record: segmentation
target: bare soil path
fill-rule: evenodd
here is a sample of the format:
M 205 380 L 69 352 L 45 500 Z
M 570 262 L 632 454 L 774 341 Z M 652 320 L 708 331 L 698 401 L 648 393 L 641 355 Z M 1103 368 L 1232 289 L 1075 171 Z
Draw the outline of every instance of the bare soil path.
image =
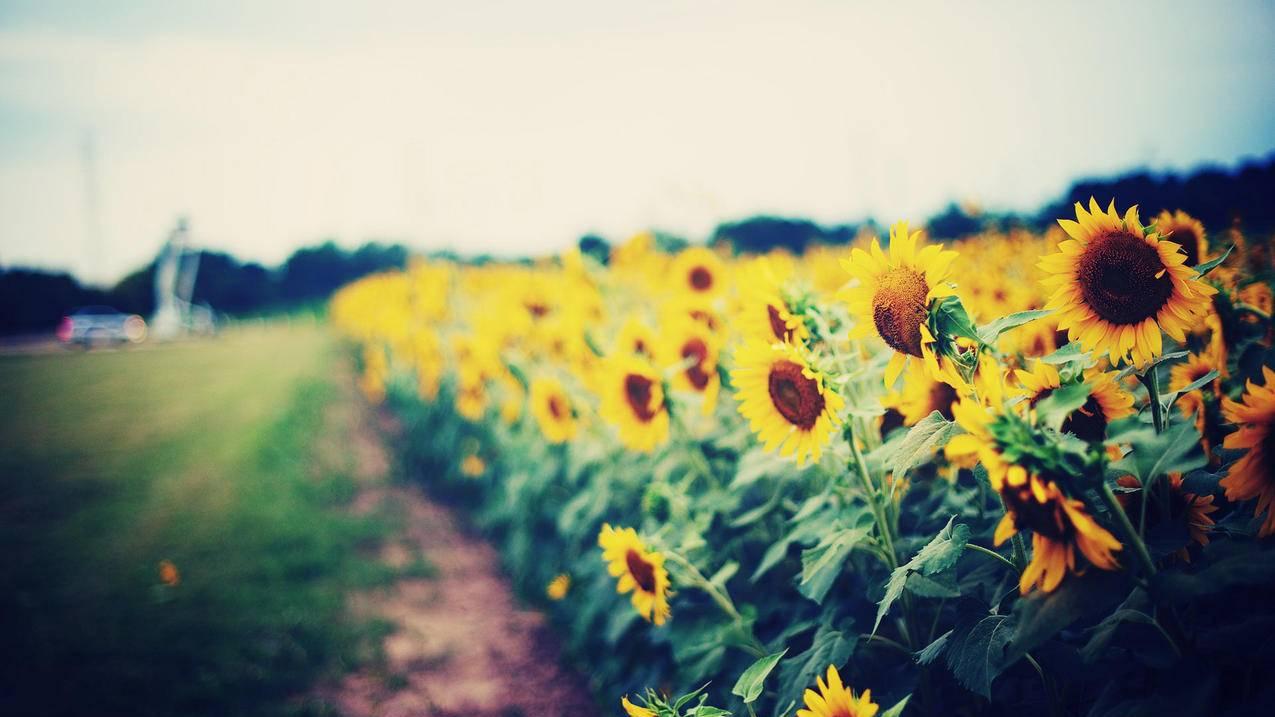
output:
M 385 443 L 396 435 L 395 421 L 368 408 L 354 390 L 351 378 L 349 396 L 330 419 L 349 423 L 349 441 L 340 449 L 353 451 L 360 488 L 353 510 L 369 512 L 388 504 L 403 517 L 402 535 L 386 543 L 379 558 L 399 568 L 421 558 L 433 569 L 421 572 L 428 576 L 402 578 L 388 589 L 357 596 L 353 607 L 362 615 L 386 619 L 397 627 L 384 641 L 385 664 L 364 667 L 320 689 L 316 697 L 346 717 L 516 717 L 593 717 L 598 714 L 582 677 L 561 665 L 557 643 L 540 613 L 519 606 L 501 569 L 496 551 L 484 541 L 466 532 L 448 509 L 428 499 L 418 487 L 391 482 L 392 464 Z

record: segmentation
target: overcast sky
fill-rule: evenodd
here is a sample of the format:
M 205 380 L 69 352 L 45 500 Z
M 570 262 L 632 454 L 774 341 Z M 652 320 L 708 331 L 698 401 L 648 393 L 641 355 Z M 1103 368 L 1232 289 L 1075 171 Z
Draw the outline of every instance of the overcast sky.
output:
M 922 219 L 953 198 L 996 208 L 1031 209 L 1061 193 L 1073 178 L 1135 167 L 1182 168 L 1268 154 L 1275 143 L 1275 2 L 941 3 L 708 1 L 354 2 L 337 11 L 315 1 L 0 2 L 0 263 L 69 268 L 96 280 L 112 280 L 151 258 L 178 214 L 188 214 L 200 244 L 269 263 L 325 236 L 351 246 L 371 238 L 403 241 L 413 248 L 502 253 L 556 251 L 590 230 L 616 240 L 650 225 L 701 239 L 719 221 L 766 211 L 837 223 L 864 217 Z

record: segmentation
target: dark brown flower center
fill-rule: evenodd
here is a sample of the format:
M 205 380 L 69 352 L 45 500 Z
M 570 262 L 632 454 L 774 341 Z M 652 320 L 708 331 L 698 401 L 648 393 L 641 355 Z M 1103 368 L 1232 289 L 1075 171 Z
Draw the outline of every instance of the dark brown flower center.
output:
M 653 381 L 645 376 L 634 374 L 628 374 L 625 378 L 624 386 L 626 398 L 635 416 L 643 422 L 648 422 L 656 416 L 657 408 L 651 406 Z
M 776 307 L 768 304 L 767 309 L 770 326 L 776 339 L 782 341 L 786 341 L 790 331 L 781 315 Z
M 778 411 L 788 422 L 805 430 L 812 428 L 824 410 L 825 402 L 816 380 L 805 376 L 800 365 L 788 360 L 781 360 L 772 365 L 769 376 L 768 388 L 772 403 Z
M 1169 299 L 1173 291 L 1172 282 L 1156 248 L 1137 236 L 1125 231 L 1114 231 L 1091 240 L 1078 262 L 1077 279 L 1084 302 L 1101 318 L 1116 325 L 1137 324 L 1156 315 Z
M 1201 239 L 1194 226 L 1175 223 L 1166 228 L 1167 240 L 1179 245 L 1186 256 L 1185 266 L 1194 267 L 1200 263 L 1199 250 Z
M 647 593 L 654 593 L 656 589 L 656 583 L 654 566 L 648 562 L 635 550 L 631 548 L 627 552 L 625 557 L 628 570 L 640 589 Z
M 685 370 L 685 377 L 697 391 L 703 391 L 708 384 L 711 378 L 704 365 L 708 355 L 708 348 L 704 341 L 698 338 L 692 338 L 683 345 L 680 352 L 683 359 L 695 358 L 695 362 Z
M 689 272 L 689 282 L 692 288 L 698 291 L 707 291 L 713 286 L 713 276 L 710 270 L 702 266 L 696 266 Z
M 1075 530 L 1062 507 L 1053 498 L 1044 503 L 1037 502 L 1029 482 L 1019 486 L 1011 486 L 1007 484 L 1002 487 L 1001 493 L 1007 507 L 1014 517 L 1014 525 L 1020 529 L 1026 529 L 1058 542 L 1065 542 L 1074 535 Z
M 1085 404 L 1071 413 L 1063 422 L 1061 430 L 1066 433 L 1070 433 L 1087 442 L 1099 442 L 1105 439 L 1107 420 L 1101 405 L 1095 397 L 1091 396 L 1086 399 Z
M 567 415 L 568 409 L 564 406 L 562 401 L 558 395 L 551 395 L 548 399 L 548 409 L 553 418 L 560 420 Z
M 938 410 L 945 419 L 950 421 L 954 420 L 954 415 L 952 411 L 952 404 L 957 401 L 959 397 L 955 389 L 945 382 L 937 381 L 932 385 L 930 393 L 931 410 Z
M 927 317 L 926 298 L 929 290 L 923 275 L 910 268 L 900 267 L 888 271 L 879 278 L 877 290 L 873 298 L 873 320 L 878 333 L 885 343 L 898 352 L 917 357 L 922 356 L 920 327 Z

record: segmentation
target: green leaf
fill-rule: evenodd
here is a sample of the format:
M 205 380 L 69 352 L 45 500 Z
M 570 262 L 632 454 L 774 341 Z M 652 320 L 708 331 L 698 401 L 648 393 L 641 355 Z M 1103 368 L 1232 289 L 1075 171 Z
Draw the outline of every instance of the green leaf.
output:
M 1233 243 L 1222 255 L 1199 265 L 1195 266 L 1195 270 L 1202 276 L 1207 274 L 1220 265 L 1227 259 L 1234 249 Z
M 1219 377 L 1220 373 L 1216 370 L 1211 370 L 1208 373 L 1179 390 L 1169 393 L 1164 399 L 1164 404 L 1167 409 L 1172 407 L 1180 397 L 1193 391 L 1198 390 Z
M 891 606 L 901 595 L 908 583 L 909 576 L 914 573 L 933 576 L 954 566 L 960 557 L 969 538 L 970 532 L 969 526 L 964 524 L 953 525 L 956 516 L 952 516 L 945 527 L 907 563 L 894 570 L 887 583 L 885 594 L 878 604 L 878 610 L 872 633 L 875 634 L 881 621 L 888 612 Z
M 1117 375 L 1117 379 L 1122 379 L 1134 373 L 1139 373 L 1140 377 L 1150 371 L 1154 370 L 1161 364 L 1168 361 L 1172 361 L 1189 355 L 1188 351 L 1182 350 L 1164 354 L 1154 359 L 1150 363 L 1140 366 L 1136 366 L 1131 364 L 1120 370 Z
M 1156 434 L 1153 429 L 1148 428 L 1127 432 L 1120 437 L 1121 441 L 1132 446 L 1132 451 L 1119 461 L 1111 464 L 1112 468 L 1130 473 L 1139 479 L 1143 486 L 1150 486 L 1152 481 L 1159 476 L 1172 472 L 1186 473 L 1204 465 L 1207 460 L 1200 446 L 1200 437 L 1193 423 L 1177 419 L 1161 434 Z
M 1006 657 L 1006 666 L 1014 663 L 1024 655 L 1079 619 L 1105 612 L 1114 606 L 1129 590 L 1129 576 L 1123 572 L 1110 572 L 1090 568 L 1086 575 L 1069 575 L 1056 590 L 1047 594 L 1038 591 L 1027 597 L 1018 600 L 1014 605 L 1015 630 Z
M 739 563 L 735 561 L 730 561 L 725 564 L 710 578 L 709 582 L 722 588 L 728 580 L 739 570 Z
M 732 693 L 742 698 L 745 703 L 750 703 L 756 700 L 762 693 L 764 680 L 788 651 L 786 647 L 783 651 L 762 657 L 756 661 L 740 676 L 732 689 Z
M 1143 611 L 1151 607 L 1145 591 L 1139 588 L 1134 590 L 1121 606 L 1088 631 L 1089 639 L 1079 652 L 1084 661 L 1091 662 L 1103 656 L 1121 624 L 1128 623 L 1154 624 L 1155 619 Z
M 1079 381 L 1058 388 L 1036 404 L 1035 409 L 1039 421 L 1055 430 L 1059 430 L 1067 418 L 1074 411 L 1084 406 L 1092 390 L 1092 386 L 1085 382 Z
M 943 447 L 957 433 L 957 423 L 947 420 L 937 411 L 933 411 L 910 429 L 894 453 L 891 470 L 897 478 L 907 471 L 932 457 L 936 451 Z
M 947 296 L 939 300 L 934 311 L 936 321 L 935 326 L 938 330 L 937 336 L 960 336 L 979 341 L 979 335 L 965 308 L 959 298 L 955 296 Z
M 907 577 L 906 590 L 921 597 L 930 598 L 950 598 L 959 597 L 961 593 L 953 576 L 946 574 L 940 574 L 932 577 L 917 573 L 912 573 Z
M 1013 313 L 995 320 L 979 328 L 978 333 L 979 340 L 985 344 L 993 344 L 1003 333 L 1053 313 L 1051 309 L 1037 309 Z
M 780 685 L 777 704 L 784 704 L 790 700 L 798 701 L 806 688 L 814 684 L 816 676 L 822 676 L 830 665 L 842 666 L 854 651 L 855 641 L 853 637 L 848 638 L 840 631 L 825 624 L 819 628 L 814 637 L 809 649 L 784 661 L 780 668 Z
M 801 582 L 798 589 L 803 595 L 817 603 L 821 603 L 837 578 L 841 573 L 847 558 L 857 543 L 866 538 L 871 532 L 871 527 L 860 526 L 838 530 L 825 536 L 815 547 L 803 551 L 802 556 L 803 569 Z
M 1078 342 L 1070 342 L 1052 353 L 1039 359 L 1045 363 L 1053 365 L 1063 365 L 1071 363 L 1078 363 L 1083 369 L 1097 364 L 1089 353 L 1082 351 Z
M 927 665 L 934 661 L 946 648 L 947 644 L 955 630 L 949 630 L 914 655 L 915 659 L 918 664 Z
M 1275 584 L 1275 549 L 1263 548 L 1260 543 L 1248 543 L 1237 541 L 1223 541 L 1210 544 L 1205 550 L 1202 563 L 1206 566 L 1190 574 L 1184 569 L 1166 570 L 1159 573 L 1153 578 L 1153 587 L 1167 598 L 1178 600 L 1189 600 L 1213 595 L 1238 586 Z
M 990 699 L 991 685 L 995 678 L 1009 664 L 1006 660 L 1006 647 L 1011 637 L 1012 617 L 1005 615 L 988 615 L 979 620 L 967 629 L 957 630 L 950 640 L 946 655 L 947 664 L 960 684 L 975 693 Z
M 902 714 L 910 699 L 911 695 L 910 694 L 902 698 L 902 699 L 890 708 L 879 714 L 879 717 L 898 717 Z
M 802 543 L 813 542 L 822 531 L 823 526 L 814 521 L 801 521 L 792 530 L 769 547 L 750 577 L 750 581 L 755 582 L 786 557 L 790 546 L 796 542 Z

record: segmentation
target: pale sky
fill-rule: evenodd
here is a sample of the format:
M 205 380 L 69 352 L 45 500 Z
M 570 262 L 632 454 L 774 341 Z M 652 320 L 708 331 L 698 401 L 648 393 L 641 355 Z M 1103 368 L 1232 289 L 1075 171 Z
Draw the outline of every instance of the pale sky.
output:
M 297 247 L 331 236 L 349 247 L 370 239 L 401 241 L 413 248 L 504 254 L 554 252 L 591 230 L 614 240 L 651 226 L 702 240 L 719 221 L 767 212 L 835 223 L 863 218 L 922 220 L 951 200 L 973 200 L 991 208 L 1030 210 L 1062 193 L 1073 178 L 1134 168 L 1188 168 L 1203 162 L 1230 164 L 1275 150 L 1275 2 L 806 2 L 543 0 L 536 2 L 361 2 L 334 9 L 321 2 L 0 1 L 0 264 L 69 268 L 94 280 L 113 280 L 151 259 L 178 214 L 189 214 L 197 242 L 248 259 L 276 263 Z

